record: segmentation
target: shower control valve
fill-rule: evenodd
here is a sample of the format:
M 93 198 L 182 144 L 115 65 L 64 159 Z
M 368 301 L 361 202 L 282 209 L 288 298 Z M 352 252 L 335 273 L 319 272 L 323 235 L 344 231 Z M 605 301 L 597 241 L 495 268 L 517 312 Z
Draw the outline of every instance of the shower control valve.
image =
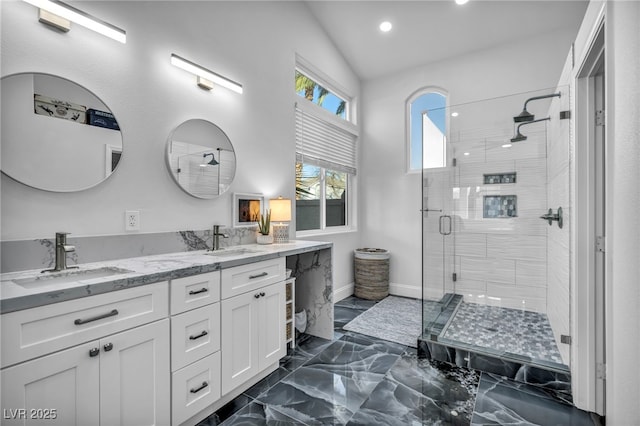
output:
M 540 216 L 541 219 L 548 221 L 550 227 L 553 223 L 553 221 L 557 221 L 558 223 L 559 228 L 563 229 L 563 212 L 562 207 L 559 207 L 557 211 L 558 212 L 554 214 L 552 209 L 549 209 L 547 214 Z

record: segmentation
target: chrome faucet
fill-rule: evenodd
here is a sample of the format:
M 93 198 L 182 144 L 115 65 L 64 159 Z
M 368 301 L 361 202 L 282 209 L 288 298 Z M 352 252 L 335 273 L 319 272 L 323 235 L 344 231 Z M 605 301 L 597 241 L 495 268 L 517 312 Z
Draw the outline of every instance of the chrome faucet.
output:
M 69 233 L 61 232 L 57 232 L 55 240 L 55 268 L 41 271 L 42 272 L 56 272 L 68 269 L 75 269 L 79 267 L 75 266 L 67 266 L 66 262 L 67 258 L 66 259 L 67 253 L 75 252 L 75 246 L 67 244 L 66 237 Z
M 222 233 L 219 232 L 220 229 L 220 225 L 214 225 L 213 228 L 213 247 L 211 251 L 213 251 L 220 250 L 219 241 L 219 237 L 221 236 L 224 238 L 228 238 L 230 237 L 226 234 Z

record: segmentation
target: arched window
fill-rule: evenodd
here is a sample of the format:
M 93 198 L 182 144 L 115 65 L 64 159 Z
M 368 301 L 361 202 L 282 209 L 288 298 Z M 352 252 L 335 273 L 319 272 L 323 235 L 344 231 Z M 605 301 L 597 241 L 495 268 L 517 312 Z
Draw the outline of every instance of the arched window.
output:
M 407 101 L 407 119 L 408 129 L 407 133 L 408 139 L 407 143 L 408 153 L 408 171 L 418 171 L 424 168 L 434 168 L 445 167 L 447 163 L 446 152 L 447 130 L 447 117 L 446 113 L 447 101 L 446 91 L 431 87 L 422 89 L 414 93 Z

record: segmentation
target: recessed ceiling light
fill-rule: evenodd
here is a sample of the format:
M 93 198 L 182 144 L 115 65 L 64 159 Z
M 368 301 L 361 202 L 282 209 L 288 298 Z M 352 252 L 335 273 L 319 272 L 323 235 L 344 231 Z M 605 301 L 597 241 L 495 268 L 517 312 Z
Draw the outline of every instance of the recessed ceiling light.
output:
M 457 112 L 452 112 L 451 115 L 452 117 L 456 117 L 460 114 Z
M 468 156 L 471 154 L 468 152 L 464 152 L 463 156 L 464 154 L 464 156 Z
M 466 3 L 470 0 L 455 0 L 456 4 L 461 5 L 467 4 Z
M 508 148 L 512 147 L 512 144 L 510 143 L 508 143 L 501 146 L 504 148 Z
M 392 24 L 388 21 L 384 21 L 379 25 L 379 29 L 383 32 L 389 32 L 392 28 Z

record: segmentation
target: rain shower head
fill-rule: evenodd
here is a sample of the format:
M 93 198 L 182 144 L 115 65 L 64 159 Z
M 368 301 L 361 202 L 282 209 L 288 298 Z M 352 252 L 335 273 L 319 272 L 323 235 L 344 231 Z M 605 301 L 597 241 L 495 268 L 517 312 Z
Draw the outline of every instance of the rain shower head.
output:
M 525 106 L 525 109 L 517 116 L 513 117 L 514 122 L 518 123 L 523 122 L 529 122 L 534 120 L 535 116 L 527 111 Z
M 560 97 L 562 92 L 558 92 L 553 94 L 538 96 L 527 99 L 524 104 L 523 111 L 518 115 L 513 117 L 514 123 L 530 122 L 534 122 L 535 116 L 527 111 L 527 105 L 530 101 L 548 98 L 555 97 Z
M 205 153 L 204 155 L 203 153 L 203 158 L 205 158 L 210 155 L 213 158 L 207 163 L 205 164 L 210 165 L 214 166 L 220 164 L 218 163 L 220 162 L 216 161 L 214 153 Z
M 517 134 L 512 138 L 509 140 L 513 143 L 514 142 L 518 142 L 523 141 L 527 139 L 527 136 L 522 135 L 518 128 Z
M 524 122 L 520 124 L 517 126 L 516 135 L 512 138 L 509 140 L 513 143 L 514 142 L 518 142 L 523 141 L 527 139 L 527 136 L 521 134 L 520 129 L 522 126 L 535 123 L 538 122 L 550 120 L 550 117 L 546 117 L 546 118 Z

